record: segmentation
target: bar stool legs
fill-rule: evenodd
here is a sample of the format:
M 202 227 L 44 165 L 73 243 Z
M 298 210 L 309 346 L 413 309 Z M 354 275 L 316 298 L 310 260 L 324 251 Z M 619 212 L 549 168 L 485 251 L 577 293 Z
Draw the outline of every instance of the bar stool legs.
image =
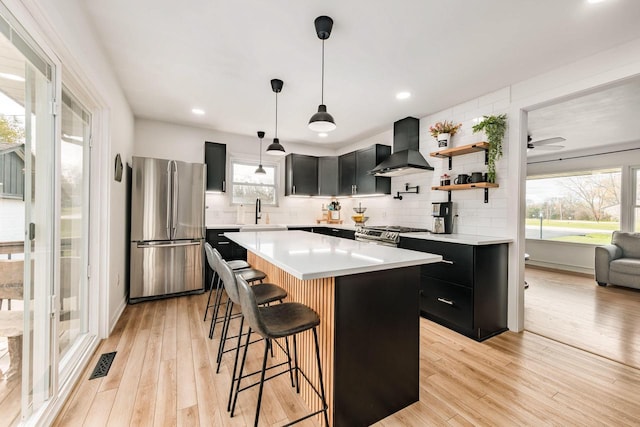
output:
M 239 392 L 258 384 L 259 388 L 256 411 L 254 422 L 254 426 L 258 427 L 262 397 L 267 367 L 267 360 L 272 344 L 272 339 L 264 337 L 265 345 L 259 383 L 250 385 L 242 389 L 241 384 L 251 333 L 251 328 L 249 328 L 245 344 L 236 387 L 232 403 L 230 394 L 227 410 L 231 412 L 231 417 L 233 417 Z M 287 424 L 289 426 L 297 423 L 309 418 L 322 412 L 324 418 L 325 426 L 329 427 L 326 398 L 322 372 L 317 332 L 316 327 L 312 328 L 314 339 L 316 358 L 319 380 L 319 392 L 302 371 L 302 375 L 311 386 L 314 391 L 321 399 L 322 409 L 315 411 Z M 293 369 L 291 366 L 289 357 L 289 371 L 293 387 L 293 381 L 292 370 L 295 370 L 295 387 L 298 394 L 300 393 L 299 378 L 300 369 L 298 365 L 297 356 L 297 346 L 296 333 L 293 337 L 294 364 Z M 231 381 L 235 378 L 236 366 L 234 366 L 234 374 Z M 286 337 L 287 353 L 288 351 L 288 337 Z M 238 342 L 238 351 L 240 346 L 240 342 Z M 237 353 L 236 355 L 236 365 L 237 363 Z M 229 403 L 231 403 L 231 407 L 229 409 Z

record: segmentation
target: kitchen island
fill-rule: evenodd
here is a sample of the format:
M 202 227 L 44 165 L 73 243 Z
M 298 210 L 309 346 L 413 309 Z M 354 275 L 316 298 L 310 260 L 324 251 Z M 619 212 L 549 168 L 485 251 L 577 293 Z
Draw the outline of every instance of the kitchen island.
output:
M 284 287 L 289 294 L 288 300 L 307 304 L 320 315 L 321 323 L 318 329 L 323 375 L 325 382 L 330 421 L 333 426 L 364 426 L 369 425 L 419 400 L 419 301 L 420 265 L 442 261 L 442 257 L 438 255 L 365 243 L 299 231 L 269 231 L 265 232 L 225 232 L 226 237 L 247 249 L 250 265 L 267 273 L 268 281 Z M 299 339 L 300 366 L 312 381 L 317 382 L 312 336 L 308 334 Z M 320 408 L 319 400 L 310 388 L 306 386 L 300 390 L 304 399 L 314 411 Z

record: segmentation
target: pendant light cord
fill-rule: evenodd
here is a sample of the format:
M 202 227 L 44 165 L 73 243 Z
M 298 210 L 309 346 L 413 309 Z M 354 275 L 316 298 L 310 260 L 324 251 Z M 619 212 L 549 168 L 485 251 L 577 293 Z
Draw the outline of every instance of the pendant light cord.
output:
M 322 63 L 321 82 L 321 104 L 324 104 L 324 97 L 323 99 L 324 91 L 324 39 L 322 39 Z
M 276 103 L 275 108 L 276 112 L 275 117 L 275 138 L 279 137 L 278 136 L 278 92 L 276 92 Z

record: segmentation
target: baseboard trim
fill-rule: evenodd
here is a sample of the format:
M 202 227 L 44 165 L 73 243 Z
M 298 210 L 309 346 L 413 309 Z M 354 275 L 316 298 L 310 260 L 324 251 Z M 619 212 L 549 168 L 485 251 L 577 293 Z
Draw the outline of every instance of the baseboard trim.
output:
M 123 312 L 126 307 L 127 303 L 126 297 L 124 297 L 121 301 L 121 302 L 118 308 L 112 317 L 111 316 L 109 327 L 109 335 L 112 335 L 111 334 Z
M 536 261 L 527 261 L 525 267 L 548 271 L 567 272 L 581 276 L 593 278 L 595 273 L 594 271 L 588 268 L 572 266 L 560 264 L 548 263 Z

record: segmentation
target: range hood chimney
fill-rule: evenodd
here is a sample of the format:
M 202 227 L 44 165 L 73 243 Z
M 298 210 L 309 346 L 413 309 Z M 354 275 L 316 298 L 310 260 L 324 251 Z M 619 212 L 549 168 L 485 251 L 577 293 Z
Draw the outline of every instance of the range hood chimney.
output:
M 434 170 L 419 152 L 419 119 L 412 117 L 405 117 L 407 118 L 394 122 L 394 129 L 393 153 L 385 160 L 373 169 L 369 171 L 369 174 L 388 177 L 405 175 Z

